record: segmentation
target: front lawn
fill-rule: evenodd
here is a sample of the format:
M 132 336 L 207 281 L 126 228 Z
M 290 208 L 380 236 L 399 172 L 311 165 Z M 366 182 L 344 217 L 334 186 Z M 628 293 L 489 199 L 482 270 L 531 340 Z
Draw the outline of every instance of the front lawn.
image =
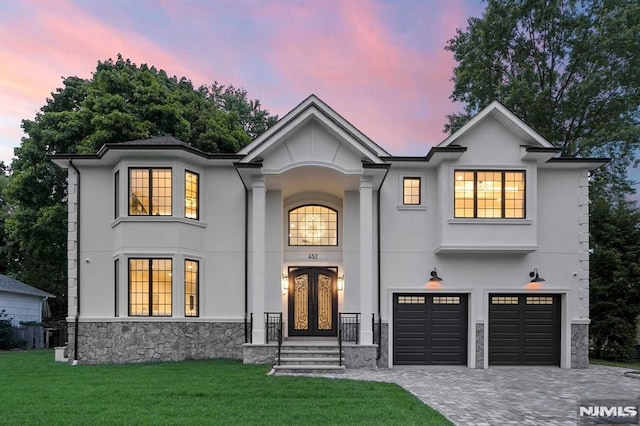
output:
M 354 424 L 450 424 L 446 419 L 395 384 L 315 378 L 265 376 L 270 368 L 266 366 L 248 366 L 236 361 L 217 360 L 123 365 L 71 365 L 55 362 L 52 350 L 23 352 L 0 352 L 0 424 L 83 424 L 151 425 L 166 424 L 259 424 L 263 425 Z

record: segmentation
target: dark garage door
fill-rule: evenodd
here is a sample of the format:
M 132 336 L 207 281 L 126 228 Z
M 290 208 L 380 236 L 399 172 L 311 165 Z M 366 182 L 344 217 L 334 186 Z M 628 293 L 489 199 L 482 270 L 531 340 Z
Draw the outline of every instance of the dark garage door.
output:
M 530 295 L 492 294 L 489 298 L 489 365 L 548 365 L 559 366 L 560 356 L 560 329 L 559 325 L 560 313 L 560 300 L 558 295 Z
M 467 296 L 459 294 L 395 294 L 394 299 L 394 365 L 429 365 L 433 364 L 450 365 L 467 365 Z

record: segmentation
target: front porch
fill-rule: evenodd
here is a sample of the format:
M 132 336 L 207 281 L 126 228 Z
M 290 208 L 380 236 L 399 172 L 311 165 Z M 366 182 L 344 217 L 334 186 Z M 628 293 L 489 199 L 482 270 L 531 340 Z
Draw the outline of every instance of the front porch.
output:
M 281 312 L 266 312 L 264 316 L 265 342 L 248 342 L 243 345 L 243 363 L 248 364 L 273 364 L 275 373 L 343 372 L 345 368 L 352 369 L 375 369 L 380 358 L 379 343 L 379 337 L 375 331 L 375 318 L 371 317 L 373 326 L 371 332 L 374 336 L 374 344 L 362 344 L 360 340 L 361 330 L 361 313 L 338 313 L 337 336 L 307 336 L 303 337 L 291 336 L 285 336 L 286 323 Z M 252 334 L 253 322 L 253 314 L 246 325 L 249 338 Z

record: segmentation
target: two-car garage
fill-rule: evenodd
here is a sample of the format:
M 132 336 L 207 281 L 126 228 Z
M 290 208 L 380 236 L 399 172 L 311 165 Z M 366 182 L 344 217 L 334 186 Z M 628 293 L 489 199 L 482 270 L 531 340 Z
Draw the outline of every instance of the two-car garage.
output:
M 395 294 L 393 298 L 393 365 L 467 365 L 468 337 L 468 294 L 418 293 Z M 560 299 L 558 295 L 538 294 L 489 294 L 488 299 L 488 346 L 487 353 L 489 365 L 541 365 L 560 366 Z

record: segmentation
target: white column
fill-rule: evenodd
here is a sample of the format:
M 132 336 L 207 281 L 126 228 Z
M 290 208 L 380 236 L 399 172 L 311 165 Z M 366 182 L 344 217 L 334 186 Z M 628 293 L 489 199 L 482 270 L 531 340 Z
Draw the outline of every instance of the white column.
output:
M 253 330 L 252 337 L 253 343 L 260 344 L 265 343 L 265 325 L 264 321 L 265 291 L 265 237 L 266 223 L 265 219 L 266 205 L 266 194 L 265 183 L 263 179 L 252 181 L 252 217 L 251 221 L 252 227 L 252 277 L 251 290 L 252 294 Z
M 361 344 L 373 344 L 372 320 L 371 316 L 373 311 L 373 293 L 375 285 L 373 279 L 373 185 L 370 179 L 362 177 L 360 184 L 360 197 L 359 201 L 360 215 L 360 295 L 361 329 L 360 336 Z

